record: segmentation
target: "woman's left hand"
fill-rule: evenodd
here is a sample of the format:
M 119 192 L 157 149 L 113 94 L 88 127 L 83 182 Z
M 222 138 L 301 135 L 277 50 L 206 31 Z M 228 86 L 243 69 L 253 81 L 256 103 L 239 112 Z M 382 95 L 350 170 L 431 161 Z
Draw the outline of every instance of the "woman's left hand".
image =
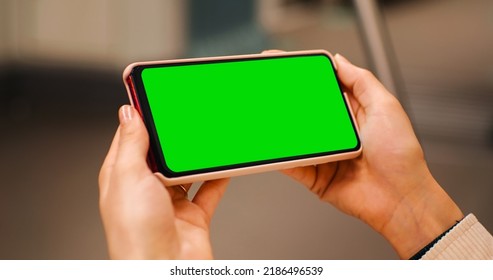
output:
M 204 182 L 192 200 L 187 199 L 187 192 L 191 185 L 177 186 L 164 186 L 161 173 L 153 173 L 149 167 L 146 160 L 149 147 L 149 141 L 147 131 L 137 111 L 129 105 L 123 105 L 119 111 L 120 125 L 113 140 L 110 149 L 101 169 L 99 178 L 100 202 L 100 209 L 108 245 L 110 257 L 114 259 L 209 259 L 213 258 L 209 232 L 210 222 L 216 208 L 225 191 L 229 178 Z

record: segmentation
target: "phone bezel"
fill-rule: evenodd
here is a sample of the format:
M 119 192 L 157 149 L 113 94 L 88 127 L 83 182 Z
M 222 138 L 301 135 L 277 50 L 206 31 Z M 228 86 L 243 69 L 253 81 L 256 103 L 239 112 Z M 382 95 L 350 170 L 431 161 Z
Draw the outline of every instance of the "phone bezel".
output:
M 131 103 L 140 113 L 148 130 L 150 143 L 149 162 L 152 169 L 163 174 L 170 184 L 185 183 L 224 177 L 234 176 L 280 169 L 304 165 L 317 164 L 325 162 L 347 159 L 357 157 L 361 152 L 361 142 L 357 125 L 346 95 L 339 83 L 339 88 L 354 131 L 357 139 L 357 144 L 354 148 L 343 150 L 301 155 L 222 166 L 187 171 L 175 172 L 168 168 L 161 148 L 153 118 L 150 112 L 149 105 L 141 77 L 141 73 L 145 68 L 179 65 L 187 65 L 230 62 L 235 61 L 255 60 L 285 57 L 319 55 L 327 56 L 334 71 L 337 75 L 336 67 L 330 54 L 323 50 L 316 50 L 312 51 L 285 52 L 273 53 L 265 53 L 259 54 L 202 58 L 144 62 L 134 63 L 130 65 L 125 69 L 123 77 Z

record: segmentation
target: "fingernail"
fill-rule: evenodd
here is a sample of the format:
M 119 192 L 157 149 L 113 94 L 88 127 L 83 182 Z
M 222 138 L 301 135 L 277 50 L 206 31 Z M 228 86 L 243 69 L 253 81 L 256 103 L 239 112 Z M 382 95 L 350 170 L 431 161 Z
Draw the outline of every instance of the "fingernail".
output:
M 260 53 L 265 54 L 280 53 L 282 53 L 286 51 L 275 49 L 267 49 L 269 50 L 264 50 Z
M 338 53 L 334 56 L 337 61 L 349 64 L 351 64 L 349 60 L 347 59 L 342 55 Z
M 134 112 L 133 108 L 129 105 L 125 105 L 121 107 L 119 113 L 120 123 L 122 123 L 122 124 L 130 122 L 133 118 L 134 116 Z

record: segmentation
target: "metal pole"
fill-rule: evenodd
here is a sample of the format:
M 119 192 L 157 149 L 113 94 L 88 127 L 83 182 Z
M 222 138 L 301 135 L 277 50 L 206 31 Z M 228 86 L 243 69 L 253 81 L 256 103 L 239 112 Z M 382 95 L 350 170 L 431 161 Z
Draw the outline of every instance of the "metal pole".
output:
M 387 31 L 385 28 L 381 12 L 375 0 L 353 0 L 357 13 L 363 37 L 367 46 L 369 55 L 374 73 L 390 92 L 400 99 L 399 94 L 398 86 L 396 81 L 397 71 L 395 64 L 395 60 L 393 57 L 393 52 Z

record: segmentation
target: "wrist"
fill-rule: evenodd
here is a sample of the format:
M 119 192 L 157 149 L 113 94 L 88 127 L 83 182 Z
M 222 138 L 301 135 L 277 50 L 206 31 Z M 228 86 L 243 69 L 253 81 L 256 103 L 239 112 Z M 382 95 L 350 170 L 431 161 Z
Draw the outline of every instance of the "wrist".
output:
M 417 188 L 411 193 L 405 196 L 398 205 L 395 211 L 386 225 L 382 228 L 380 233 L 386 238 L 402 259 L 408 259 L 420 250 L 446 231 L 463 218 L 462 212 L 456 204 L 431 176 L 426 180 Z

